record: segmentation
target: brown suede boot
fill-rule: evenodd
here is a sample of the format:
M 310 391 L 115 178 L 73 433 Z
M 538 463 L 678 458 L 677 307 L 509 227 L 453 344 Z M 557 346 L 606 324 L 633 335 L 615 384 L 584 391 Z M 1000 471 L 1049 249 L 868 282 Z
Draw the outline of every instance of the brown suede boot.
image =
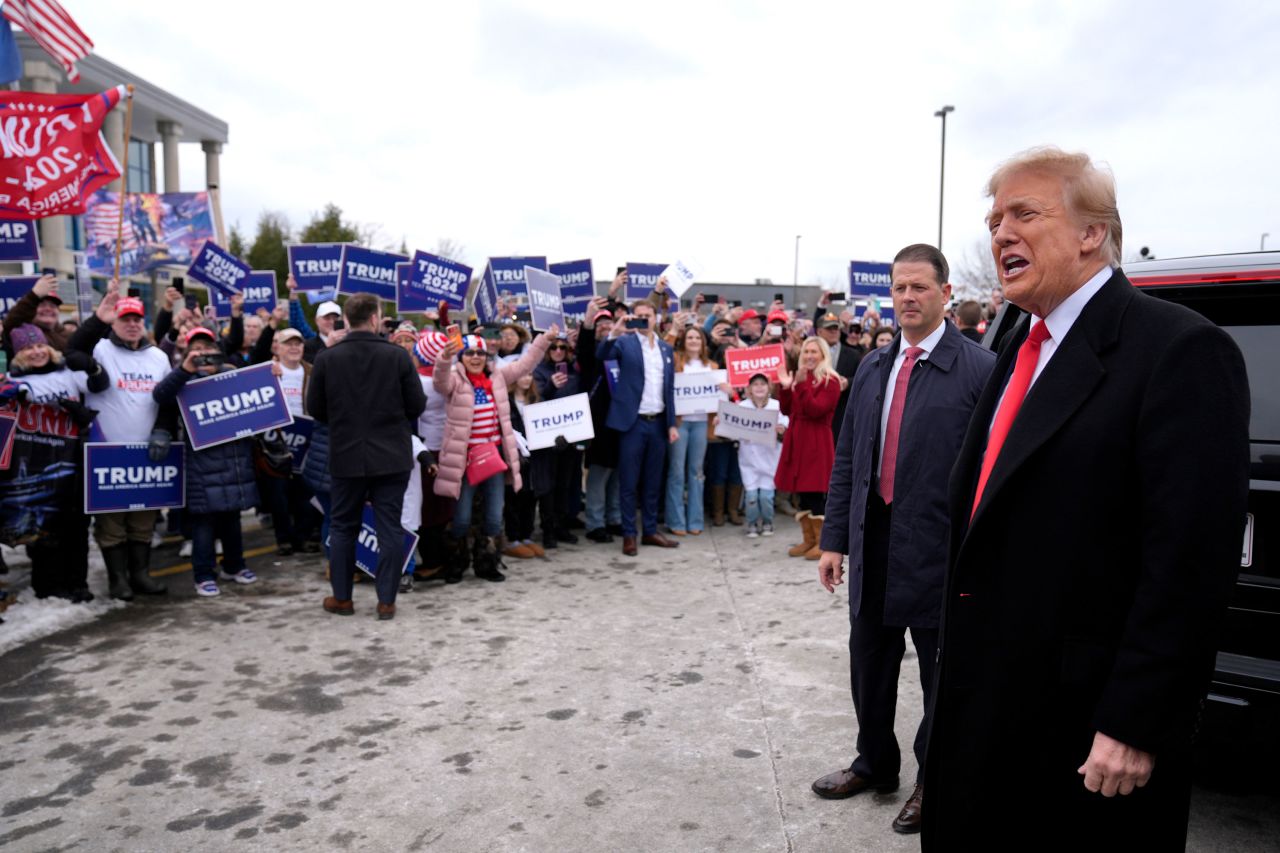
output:
M 743 485 L 729 485 L 726 491 L 726 506 L 729 523 L 736 525 L 742 525 L 745 519 L 741 511 L 744 489 Z
M 801 510 L 796 515 L 796 519 L 800 526 L 804 541 L 789 548 L 788 552 L 788 556 L 793 557 L 800 557 L 805 555 L 815 544 L 811 537 L 811 528 L 807 521 L 810 514 L 807 510 Z
M 816 560 L 820 559 L 822 551 L 820 545 L 821 533 L 825 516 L 814 515 L 810 514 L 804 521 L 810 527 L 813 545 L 804 555 L 807 560 Z
M 708 490 L 710 495 L 711 507 L 711 517 L 713 526 L 724 526 L 725 522 L 725 496 L 726 490 L 724 485 L 712 485 Z

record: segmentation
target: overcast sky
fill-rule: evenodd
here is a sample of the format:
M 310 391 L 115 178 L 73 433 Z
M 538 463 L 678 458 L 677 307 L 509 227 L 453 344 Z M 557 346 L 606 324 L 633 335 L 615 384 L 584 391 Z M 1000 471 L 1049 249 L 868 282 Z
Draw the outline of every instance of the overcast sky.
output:
M 224 215 L 251 236 L 261 210 L 283 211 L 296 228 L 330 201 L 356 221 L 379 225 L 385 242 L 431 250 L 441 237 L 460 241 L 473 267 L 490 255 L 542 254 L 554 261 L 591 257 L 601 279 L 624 261 L 694 260 L 704 281 L 792 280 L 795 236 L 799 234 L 799 281 L 844 284 L 850 259 L 887 261 L 904 244 L 937 240 L 940 124 L 933 112 L 949 103 L 944 250 L 955 261 L 985 242 L 983 183 L 994 166 L 1017 150 L 1050 142 L 1109 162 L 1117 177 L 1128 257 L 1147 245 L 1159 256 L 1257 250 L 1262 232 L 1280 249 L 1280 4 L 1265 2 L 1030 2 L 839 4 L 831 2 L 591 2 L 327 3 L 65 0 L 100 55 L 229 122 L 230 140 L 221 159 Z M 182 147 L 184 189 L 204 188 L 203 156 L 196 142 Z

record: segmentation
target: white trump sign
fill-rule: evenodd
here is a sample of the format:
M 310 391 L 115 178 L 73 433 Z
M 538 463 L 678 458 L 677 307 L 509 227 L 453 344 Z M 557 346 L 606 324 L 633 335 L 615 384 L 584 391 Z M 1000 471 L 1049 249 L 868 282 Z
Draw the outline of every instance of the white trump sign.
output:
M 585 392 L 567 397 L 529 405 L 525 407 L 523 415 L 527 444 L 531 451 L 554 446 L 557 437 L 562 436 L 570 443 L 594 439 L 589 397 Z
M 779 411 L 775 409 L 758 409 L 754 407 L 749 408 L 726 401 L 721 401 L 718 407 L 718 418 L 715 430 L 716 437 L 761 444 L 772 446 L 777 442 L 776 429 Z
M 676 415 L 703 414 L 716 412 L 720 401 L 724 400 L 724 394 L 720 387 L 726 380 L 726 370 L 695 372 L 680 372 L 675 374 L 673 387 Z

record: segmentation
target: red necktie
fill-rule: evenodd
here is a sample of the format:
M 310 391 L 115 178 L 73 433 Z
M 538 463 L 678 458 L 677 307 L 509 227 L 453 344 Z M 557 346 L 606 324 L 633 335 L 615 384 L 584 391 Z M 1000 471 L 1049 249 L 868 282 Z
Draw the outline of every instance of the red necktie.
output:
M 878 483 L 880 495 L 886 504 L 892 503 L 901 423 L 911 374 L 917 359 L 925 351 L 919 347 L 909 347 L 904 352 L 905 357 L 897 375 L 885 433 L 880 477 Z
M 1033 325 L 1027 337 L 1019 348 L 1013 373 L 1008 383 L 991 427 L 971 511 L 971 518 L 979 505 L 984 489 L 1001 449 L 1028 391 L 1038 361 L 1042 343 L 1051 337 L 1046 323 L 1041 321 Z

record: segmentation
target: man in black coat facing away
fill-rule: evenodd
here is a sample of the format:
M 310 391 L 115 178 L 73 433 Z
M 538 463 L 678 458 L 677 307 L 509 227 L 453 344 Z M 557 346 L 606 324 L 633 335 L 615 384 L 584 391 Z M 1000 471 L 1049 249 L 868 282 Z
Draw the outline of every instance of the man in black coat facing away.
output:
M 356 541 L 366 500 L 372 504 L 378 544 L 377 579 L 378 619 L 394 619 L 396 595 L 404 559 L 401 514 L 404 493 L 414 465 L 410 433 L 427 402 L 409 353 L 378 335 L 382 320 L 378 298 L 360 292 L 349 298 L 344 309 L 349 332 L 341 342 L 318 353 L 306 398 L 309 415 L 329 426 L 329 462 L 332 479 L 330 531 L 330 572 L 333 595 L 323 601 L 326 612 L 350 616 Z
M 891 295 L 901 331 L 888 348 L 874 352 L 861 362 L 851 383 L 850 403 L 838 441 L 820 543 L 819 580 L 830 593 L 842 582 L 844 554 L 849 554 L 850 671 L 853 702 L 858 722 L 857 757 L 848 769 L 833 772 L 813 783 L 812 790 L 822 798 L 841 799 L 869 790 L 890 791 L 898 788 L 901 756 L 894 730 L 898 677 L 905 650 L 904 633 L 909 628 L 917 655 L 924 697 L 924 714 L 914 742 L 917 770 L 915 788 L 892 825 L 897 832 L 914 833 L 920 830 L 923 796 L 921 787 L 947 552 L 947 481 L 971 413 L 995 361 L 992 353 L 969 341 L 944 316 L 951 294 L 947 261 L 936 247 L 917 243 L 900 250 L 891 267 Z
M 1024 152 L 998 169 L 988 184 L 992 249 L 1006 299 L 1031 313 L 1012 331 L 974 412 L 951 482 L 951 559 L 944 599 L 934 716 L 925 770 L 931 805 L 924 815 L 923 842 L 929 851 L 1015 845 L 1019 848 L 1181 850 L 1185 844 L 1190 795 L 1190 752 L 1197 715 L 1211 676 L 1219 629 L 1238 569 L 1248 490 L 1250 400 L 1244 361 L 1231 337 L 1196 313 L 1135 290 L 1118 268 L 1122 234 L 1113 179 L 1082 155 L 1048 148 Z

